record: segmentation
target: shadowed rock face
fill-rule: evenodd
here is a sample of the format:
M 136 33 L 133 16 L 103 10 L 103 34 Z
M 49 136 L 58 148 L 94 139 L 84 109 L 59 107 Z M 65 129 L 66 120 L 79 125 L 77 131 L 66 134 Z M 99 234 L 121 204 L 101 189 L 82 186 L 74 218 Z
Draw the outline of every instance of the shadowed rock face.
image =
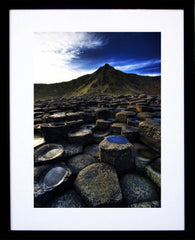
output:
M 74 185 L 82 197 L 89 206 L 97 207 L 104 206 L 114 206 L 118 204 L 119 204 L 122 199 L 122 195 L 117 175 L 115 169 L 109 165 L 104 163 L 94 163 L 85 168 L 81 171 L 79 173 L 75 181 Z

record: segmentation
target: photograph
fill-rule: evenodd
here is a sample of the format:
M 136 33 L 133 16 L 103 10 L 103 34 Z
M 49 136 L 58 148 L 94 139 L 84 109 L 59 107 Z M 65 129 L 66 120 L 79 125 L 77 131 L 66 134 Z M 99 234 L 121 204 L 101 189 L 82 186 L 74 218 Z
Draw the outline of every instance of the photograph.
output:
M 184 86 L 186 75 L 186 62 L 191 60 L 184 55 L 184 46 L 191 46 L 186 40 L 184 9 L 50 9 L 10 9 L 10 150 L 10 230 L 51 231 L 136 231 L 185 230 L 185 185 L 185 176 L 186 162 L 184 158 Z
M 34 141 L 33 145 L 34 163 L 34 208 L 161 208 L 161 32 L 157 31 L 137 32 L 125 31 L 97 32 L 87 31 L 75 32 L 33 32 L 33 62 L 34 108 Z

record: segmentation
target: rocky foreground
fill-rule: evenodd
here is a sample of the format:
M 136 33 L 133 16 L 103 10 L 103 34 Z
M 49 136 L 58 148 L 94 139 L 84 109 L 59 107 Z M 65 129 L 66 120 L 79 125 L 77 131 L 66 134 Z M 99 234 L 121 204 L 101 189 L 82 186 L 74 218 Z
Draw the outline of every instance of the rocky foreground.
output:
M 49 99 L 35 102 L 34 109 L 34 207 L 41 207 L 64 208 L 81 207 L 119 207 L 142 208 L 155 208 L 161 206 L 161 157 L 160 153 L 161 145 L 161 107 L 160 97 L 151 95 L 141 94 L 134 96 L 121 96 L 115 97 L 103 95 L 99 96 L 89 96 Z

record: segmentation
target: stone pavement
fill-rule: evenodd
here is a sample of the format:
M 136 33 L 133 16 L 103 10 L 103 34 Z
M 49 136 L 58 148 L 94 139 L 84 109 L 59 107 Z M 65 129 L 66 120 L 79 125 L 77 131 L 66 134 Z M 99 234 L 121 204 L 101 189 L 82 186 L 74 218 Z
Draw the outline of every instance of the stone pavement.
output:
M 34 107 L 34 207 L 52 207 L 56 208 L 89 207 L 108 207 L 153 208 L 161 206 L 161 106 L 161 100 L 159 96 L 142 94 L 134 96 L 124 96 L 122 95 L 117 97 L 105 95 L 95 96 L 84 96 L 50 99 L 35 102 Z

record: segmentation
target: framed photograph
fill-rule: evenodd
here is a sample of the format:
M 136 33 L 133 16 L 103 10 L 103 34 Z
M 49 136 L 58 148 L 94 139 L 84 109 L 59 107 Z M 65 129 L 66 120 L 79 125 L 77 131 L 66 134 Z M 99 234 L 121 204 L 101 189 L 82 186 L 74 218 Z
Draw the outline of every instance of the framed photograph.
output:
M 168 230 L 185 230 L 184 193 L 184 9 L 37 9 L 13 9 L 9 11 L 10 17 L 10 150 L 11 230 L 71 230 L 98 231 L 107 230 L 111 231 Z

